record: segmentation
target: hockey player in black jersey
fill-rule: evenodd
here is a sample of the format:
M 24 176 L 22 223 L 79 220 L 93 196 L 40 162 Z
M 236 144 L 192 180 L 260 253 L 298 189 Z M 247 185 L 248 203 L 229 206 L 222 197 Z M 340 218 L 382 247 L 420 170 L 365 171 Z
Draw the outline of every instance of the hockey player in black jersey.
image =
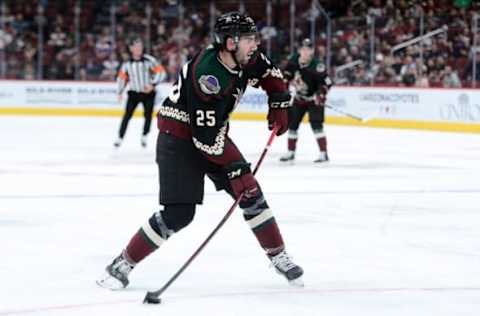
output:
M 288 152 L 279 159 L 283 162 L 294 162 L 298 135 L 298 129 L 306 113 L 308 112 L 310 124 L 320 150 L 320 153 L 315 162 L 326 162 L 329 160 L 327 150 L 327 142 L 323 126 L 325 109 L 324 105 L 327 93 L 332 85 L 332 82 L 325 70 L 324 66 L 318 59 L 314 58 L 314 48 L 310 39 L 304 39 L 301 43 L 297 53 L 291 57 L 284 71 L 285 80 L 295 88 L 295 94 L 293 104 L 291 111 L 289 128 L 288 133 Z
M 206 175 L 213 182 L 218 190 L 224 190 L 235 199 L 244 193 L 244 197 L 240 202 L 244 218 L 276 270 L 291 283 L 301 284 L 302 268 L 293 262 L 286 250 L 278 225 L 259 184 L 250 170 L 250 166 L 228 135 L 229 118 L 248 85 L 264 88 L 268 96 L 268 124 L 270 129 L 277 125 L 279 135 L 288 130 L 288 112 L 291 97 L 279 69 L 272 64 L 269 59 L 257 50 L 257 30 L 253 19 L 246 15 L 234 12 L 220 16 L 215 23 L 215 42 L 184 65 L 170 95 L 160 107 L 158 118 L 159 133 L 156 152 L 160 186 L 159 200 L 164 209 L 154 213 L 132 238 L 120 255 L 106 269 L 106 274 L 96 282 L 101 286 L 114 289 L 126 287 L 129 283 L 128 275 L 135 266 L 193 220 L 197 204 L 202 204 L 204 195 L 204 179 Z

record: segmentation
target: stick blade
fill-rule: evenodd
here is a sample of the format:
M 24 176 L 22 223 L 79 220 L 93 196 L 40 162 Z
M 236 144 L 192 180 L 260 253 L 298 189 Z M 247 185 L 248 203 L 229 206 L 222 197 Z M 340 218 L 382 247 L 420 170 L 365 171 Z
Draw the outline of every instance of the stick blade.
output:
M 161 303 L 161 299 L 153 292 L 147 292 L 147 293 L 143 301 L 143 304 L 159 304 Z

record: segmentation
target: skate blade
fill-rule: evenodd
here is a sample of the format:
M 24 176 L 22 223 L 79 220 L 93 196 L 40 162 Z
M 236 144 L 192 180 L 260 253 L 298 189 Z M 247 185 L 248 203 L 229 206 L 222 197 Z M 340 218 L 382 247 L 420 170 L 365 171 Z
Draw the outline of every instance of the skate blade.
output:
M 302 278 L 300 276 L 299 278 L 292 280 L 289 281 L 289 284 L 294 287 L 300 288 L 304 287 L 304 283 Z
M 101 287 L 107 289 L 115 291 L 116 290 L 120 290 L 124 288 L 123 284 L 121 282 L 110 275 L 106 273 L 103 277 L 96 280 L 96 284 Z

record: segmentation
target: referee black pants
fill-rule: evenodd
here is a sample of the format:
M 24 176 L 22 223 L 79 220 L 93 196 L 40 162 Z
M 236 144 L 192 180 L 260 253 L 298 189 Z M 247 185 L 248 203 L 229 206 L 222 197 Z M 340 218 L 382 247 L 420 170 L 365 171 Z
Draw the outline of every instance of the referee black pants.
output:
M 136 108 L 139 103 L 142 103 L 144 108 L 144 116 L 145 120 L 143 130 L 143 135 L 147 135 L 149 133 L 152 119 L 152 114 L 154 105 L 155 95 L 155 90 L 149 93 L 145 93 L 132 91 L 128 91 L 128 97 L 126 105 L 126 109 L 122 119 L 119 131 L 119 137 L 123 138 L 126 132 L 127 127 L 129 122 L 133 115 Z

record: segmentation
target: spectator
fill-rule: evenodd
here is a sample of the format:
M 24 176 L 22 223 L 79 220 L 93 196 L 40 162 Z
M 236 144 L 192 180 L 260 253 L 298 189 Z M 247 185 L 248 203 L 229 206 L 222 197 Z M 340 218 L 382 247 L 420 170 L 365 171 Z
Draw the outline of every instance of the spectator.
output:
M 417 80 L 417 76 L 416 69 L 412 67 L 409 67 L 402 76 L 402 82 L 405 86 L 410 87 L 415 85 Z
M 461 86 L 461 82 L 456 71 L 452 70 L 451 66 L 446 66 L 445 69 L 443 79 L 443 87 L 450 88 L 460 88 Z
M 394 71 L 396 76 L 399 78 L 401 77 L 401 70 L 403 66 L 402 58 L 400 55 L 396 55 L 394 58 L 394 63 L 393 61 L 392 67 Z
M 364 65 L 360 65 L 355 69 L 353 81 L 353 85 L 361 86 L 365 86 L 369 85 L 369 81 L 366 70 Z
M 412 68 L 415 73 L 417 66 L 417 64 L 412 60 L 414 59 L 410 56 L 406 56 L 403 62 L 403 65 L 401 69 L 400 70 L 400 74 L 402 77 L 406 75 L 407 73 L 411 73 Z
M 107 80 L 112 81 L 110 80 L 115 80 L 117 69 L 118 69 L 120 64 L 119 63 L 115 55 L 116 54 L 111 54 L 109 59 L 107 59 L 102 63 L 103 69 L 100 75 L 99 79 L 102 80 Z
M 6 47 L 10 45 L 13 41 L 14 37 L 14 30 L 6 25 L 4 29 L 0 29 L 0 50 L 6 49 Z
M 117 7 L 115 34 L 110 26 L 110 7 L 100 0 L 81 1 L 80 30 L 80 50 L 74 44 L 73 2 L 46 1 L 43 55 L 45 77 L 60 76 L 70 77 L 69 71 L 74 68 L 73 56 L 78 56 L 81 69 L 88 74 L 90 80 L 110 78 L 111 55 L 118 57 L 120 63 L 127 50 L 123 42 L 132 33 L 146 34 L 146 8 L 139 3 L 150 3 L 153 9 L 150 42 L 151 53 L 168 65 L 169 79 L 175 78 L 180 64 L 187 58 L 192 58 L 195 53 L 209 42 L 209 7 L 186 1 L 183 24 L 179 20 L 179 7 L 175 5 L 164 6 L 166 0 L 148 0 L 144 2 L 129 0 L 116 1 Z M 369 29 L 364 16 L 375 16 L 376 54 L 390 55 L 393 46 L 419 35 L 420 27 L 420 7 L 424 10 L 424 33 L 448 25 L 448 33 L 425 39 L 423 43 L 423 65 L 428 66 L 423 74 L 428 78 L 430 86 L 443 85 L 447 65 L 451 66 L 452 73 L 456 73 L 460 80 L 472 80 L 472 63 L 469 57 L 472 44 L 472 14 L 479 11 L 480 5 L 474 1 L 468 9 L 460 9 L 454 6 L 453 0 L 372 0 L 368 1 L 356 1 L 355 7 L 350 8 L 345 17 L 332 19 L 331 57 L 331 70 L 350 61 L 360 59 L 369 65 Z M 7 78 L 31 76 L 24 65 L 31 64 L 35 70 L 38 57 L 37 1 L 27 4 L 18 4 L 13 1 L 4 1 L 3 27 L 0 31 L 0 48 L 4 53 Z M 380 82 L 402 84 L 408 65 L 420 57 L 420 44 L 397 50 L 395 58 L 386 65 L 386 61 L 376 61 L 373 69 L 365 69 Z M 273 23 L 276 29 L 276 36 L 272 38 L 272 58 L 283 59 L 290 53 L 288 9 L 287 1 L 273 1 Z M 297 38 L 310 32 L 308 21 L 297 20 L 295 34 Z M 246 10 L 258 14 L 265 25 L 266 18 L 263 11 L 259 11 L 253 0 L 247 0 Z M 357 83 L 358 69 L 342 73 L 346 84 Z M 302 0 L 297 5 L 299 17 L 308 12 L 310 1 Z M 223 3 L 216 8 L 224 12 L 237 9 L 237 2 Z M 326 47 L 326 33 L 316 34 L 316 47 Z M 327 61 L 327 51 L 318 48 L 319 58 Z M 418 77 L 419 83 L 426 78 Z M 52 63 L 62 63 L 59 67 Z M 409 57 L 413 60 L 405 62 Z M 116 42 L 112 40 L 114 34 Z M 480 74 L 478 69 L 477 80 Z
M 56 26 L 54 30 L 50 35 L 50 37 L 47 43 L 49 45 L 55 48 L 56 51 L 58 51 L 65 46 L 67 37 L 66 33 L 62 30 L 60 26 Z
M 23 79 L 28 80 L 34 80 L 35 78 L 35 73 L 34 68 L 32 64 L 26 64 L 24 70 Z
M 426 88 L 430 86 L 429 81 L 429 79 L 427 75 L 423 74 L 421 75 L 419 75 L 415 85 L 418 87 L 422 88 Z
M 430 72 L 429 71 L 428 75 L 430 86 L 435 87 L 441 87 L 442 85 L 442 78 L 438 71 L 436 70 L 434 70 Z

